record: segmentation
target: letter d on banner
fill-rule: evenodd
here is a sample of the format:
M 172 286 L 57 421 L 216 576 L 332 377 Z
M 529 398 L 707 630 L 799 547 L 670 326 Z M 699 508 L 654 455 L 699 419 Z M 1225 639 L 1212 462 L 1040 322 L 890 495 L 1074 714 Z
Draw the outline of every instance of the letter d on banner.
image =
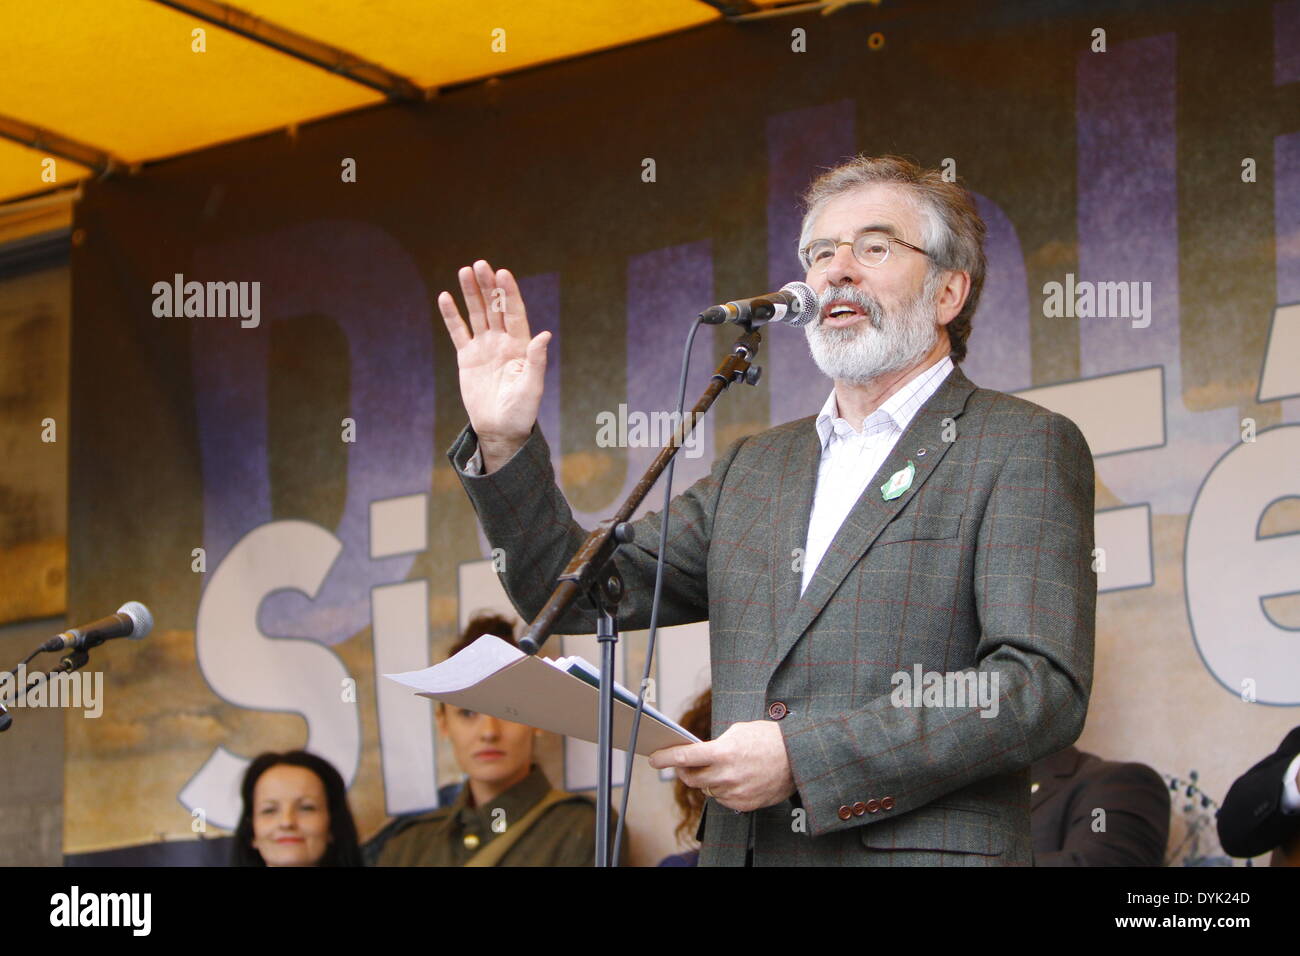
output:
M 310 639 L 269 637 L 261 632 L 256 619 L 263 600 L 276 590 L 296 590 L 313 599 L 343 547 L 338 538 L 318 526 L 304 521 L 275 521 L 254 528 L 233 547 L 210 578 L 199 605 L 196 626 L 196 648 L 199 667 L 214 691 L 227 702 L 241 708 L 297 713 L 307 722 L 306 748 L 333 763 L 349 786 L 354 778 L 360 758 L 360 723 L 356 705 L 340 701 L 339 686 L 349 675 L 341 660 L 329 647 Z M 240 814 L 239 782 L 249 762 L 219 746 L 182 790 L 179 801 L 189 810 L 203 807 L 211 824 L 234 830 Z

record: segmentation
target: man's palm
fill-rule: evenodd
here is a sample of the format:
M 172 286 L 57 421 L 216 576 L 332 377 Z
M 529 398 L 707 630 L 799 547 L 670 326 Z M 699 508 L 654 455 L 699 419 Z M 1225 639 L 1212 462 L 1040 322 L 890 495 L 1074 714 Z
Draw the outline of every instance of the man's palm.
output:
M 482 441 L 514 443 L 524 442 L 536 419 L 543 389 L 549 331 L 531 339 L 525 309 L 515 278 L 505 269 L 493 273 L 487 263 L 481 260 L 459 272 L 469 320 L 462 318 L 450 293 L 442 292 L 437 301 L 456 349 L 462 398 L 474 429 Z

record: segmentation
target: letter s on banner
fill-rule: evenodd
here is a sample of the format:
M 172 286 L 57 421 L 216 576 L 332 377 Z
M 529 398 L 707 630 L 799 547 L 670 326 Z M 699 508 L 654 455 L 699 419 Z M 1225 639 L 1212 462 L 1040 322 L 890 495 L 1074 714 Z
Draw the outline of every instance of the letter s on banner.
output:
M 342 549 L 341 540 L 317 525 L 297 520 L 269 522 L 252 530 L 234 546 L 211 574 L 199 604 L 196 626 L 196 650 L 199 667 L 211 688 L 227 702 L 248 709 L 298 713 L 307 723 L 306 748 L 332 762 L 349 786 L 356 774 L 360 755 L 360 721 L 357 708 L 339 705 L 338 687 L 350 676 L 338 655 L 329 647 L 311 639 L 265 636 L 258 627 L 258 611 L 266 596 L 288 588 L 314 598 Z M 181 792 L 180 801 L 188 809 L 205 808 L 210 824 L 233 830 L 240 815 L 239 782 L 249 762 L 219 746 Z

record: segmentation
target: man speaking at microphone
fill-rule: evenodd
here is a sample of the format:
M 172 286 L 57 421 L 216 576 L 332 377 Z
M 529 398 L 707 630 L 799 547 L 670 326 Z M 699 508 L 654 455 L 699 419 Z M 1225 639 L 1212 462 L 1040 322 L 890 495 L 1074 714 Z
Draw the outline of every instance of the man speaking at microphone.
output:
M 985 273 L 984 226 L 966 189 L 897 157 L 857 158 L 819 176 L 809 189 L 798 252 L 820 312 L 804 329 L 813 358 L 834 385 L 821 411 L 735 442 L 717 459 L 710 474 L 673 499 L 660 621 L 665 626 L 709 620 L 714 740 L 657 751 L 650 760 L 706 795 L 700 865 L 1030 865 L 1029 765 L 1073 742 L 1082 730 L 1091 686 L 1096 590 L 1093 556 L 1094 471 L 1088 444 L 1072 421 L 1032 403 L 974 385 L 960 369 Z M 468 324 L 446 291 L 437 300 L 458 354 L 462 397 L 471 422 L 448 452 L 493 547 L 505 549 L 505 589 L 525 619 L 536 615 L 584 535 L 555 482 L 547 443 L 536 426 L 549 332 L 531 337 L 515 278 L 480 261 L 459 271 Z M 626 589 L 618 617 L 624 630 L 647 628 L 659 537 L 658 513 L 637 521 L 635 541 L 616 552 Z M 558 633 L 594 633 L 595 616 L 574 607 L 559 623 Z

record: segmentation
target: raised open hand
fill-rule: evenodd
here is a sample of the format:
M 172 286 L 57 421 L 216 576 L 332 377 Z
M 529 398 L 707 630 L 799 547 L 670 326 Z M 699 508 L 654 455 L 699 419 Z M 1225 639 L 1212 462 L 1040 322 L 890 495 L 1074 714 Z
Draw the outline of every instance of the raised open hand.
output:
M 543 391 L 547 344 L 552 334 L 546 330 L 531 338 L 523 301 L 516 280 L 507 269 L 493 271 L 487 261 L 477 260 L 472 267 L 461 267 L 458 276 L 469 320 L 463 319 L 450 292 L 444 291 L 438 295 L 438 305 L 457 352 L 461 396 L 490 471 L 495 463 L 507 460 L 526 440 L 537 417 Z

